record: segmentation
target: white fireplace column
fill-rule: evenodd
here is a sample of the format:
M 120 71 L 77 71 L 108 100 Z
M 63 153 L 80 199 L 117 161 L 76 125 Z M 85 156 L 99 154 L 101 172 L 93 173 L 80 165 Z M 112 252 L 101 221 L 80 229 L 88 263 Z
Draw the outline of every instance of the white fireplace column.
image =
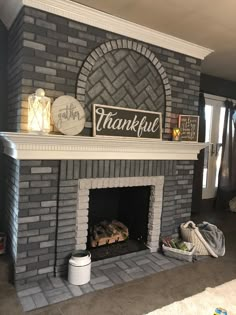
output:
M 164 176 L 154 176 L 152 177 L 131 177 L 109 178 L 82 179 L 78 181 L 78 199 L 77 203 L 76 226 L 76 242 L 75 249 L 86 249 L 87 245 L 88 227 L 89 201 L 89 195 L 90 189 L 109 188 L 113 188 L 147 186 L 151 186 L 150 200 L 149 204 L 148 223 L 147 230 L 148 228 L 147 246 L 151 252 L 156 252 L 159 246 L 159 242 L 161 221 L 162 207 L 162 203 L 164 180 Z

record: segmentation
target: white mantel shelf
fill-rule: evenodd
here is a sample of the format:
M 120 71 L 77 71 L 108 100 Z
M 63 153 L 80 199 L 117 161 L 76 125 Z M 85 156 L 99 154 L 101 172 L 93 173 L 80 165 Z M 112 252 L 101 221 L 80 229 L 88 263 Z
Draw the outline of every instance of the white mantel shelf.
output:
M 208 143 L 184 142 L 163 141 L 159 140 L 148 139 L 104 137 L 90 137 L 76 136 L 54 135 L 37 135 L 26 133 L 2 132 L 0 134 L 3 141 L 5 154 L 17 160 L 105 160 L 190 160 L 197 160 L 197 156 L 200 150 L 208 146 Z

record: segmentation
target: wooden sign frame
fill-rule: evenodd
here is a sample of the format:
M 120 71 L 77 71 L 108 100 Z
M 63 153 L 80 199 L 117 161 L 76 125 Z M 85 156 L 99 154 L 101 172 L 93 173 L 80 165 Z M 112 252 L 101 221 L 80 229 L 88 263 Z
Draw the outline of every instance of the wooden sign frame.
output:
M 198 142 L 199 130 L 199 118 L 201 118 L 197 115 L 179 115 L 178 122 L 178 126 L 181 130 L 181 140 L 183 141 L 194 142 Z
M 111 137 L 130 138 L 130 137 L 138 139 L 143 138 L 162 140 L 162 113 L 158 112 L 149 111 L 118 107 L 119 106 L 113 106 L 97 104 L 93 104 L 93 136 L 100 137 Z M 106 117 L 103 121 L 103 125 L 107 126 L 112 128 L 101 128 L 102 120 L 102 116 L 108 116 L 106 124 L 105 121 Z M 126 127 L 133 130 L 121 130 L 121 125 Z M 101 109 L 101 114 L 97 112 L 97 109 Z M 146 126 L 145 130 L 140 130 Z M 107 122 L 110 118 L 110 124 Z M 98 131 L 99 126 L 101 130 Z M 99 114 L 100 118 L 98 119 Z

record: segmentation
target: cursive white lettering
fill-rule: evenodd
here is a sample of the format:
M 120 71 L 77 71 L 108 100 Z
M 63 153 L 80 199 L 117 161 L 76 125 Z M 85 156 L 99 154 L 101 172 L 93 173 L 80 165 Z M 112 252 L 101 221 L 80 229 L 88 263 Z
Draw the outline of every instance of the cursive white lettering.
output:
M 95 109 L 96 121 L 97 119 L 96 130 L 98 133 L 105 129 L 108 130 L 115 130 L 130 131 L 136 133 L 138 137 L 142 137 L 143 133 L 149 134 L 152 133 L 156 133 L 160 128 L 160 120 L 157 116 L 154 121 L 148 119 L 148 116 L 144 116 L 139 120 L 137 115 L 135 114 L 132 119 L 119 118 L 119 111 L 112 111 L 106 112 L 106 109 L 102 107 L 98 107 Z

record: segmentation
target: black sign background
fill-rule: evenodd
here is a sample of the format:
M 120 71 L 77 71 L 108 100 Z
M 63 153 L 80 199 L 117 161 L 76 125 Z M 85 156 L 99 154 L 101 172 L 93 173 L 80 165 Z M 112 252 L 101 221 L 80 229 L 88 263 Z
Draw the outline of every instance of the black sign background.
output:
M 112 106 L 93 104 L 93 136 L 112 136 L 125 137 L 146 138 L 150 138 L 161 139 L 162 135 L 162 118 L 161 113 L 157 112 L 150 112 L 146 111 L 129 109 Z M 102 124 L 98 125 L 101 115 L 96 112 L 96 109 L 100 109 L 98 108 L 103 108 L 105 114 L 111 113 L 112 114 L 117 114 L 114 116 L 112 116 L 113 121 L 117 119 L 128 120 L 134 121 L 136 115 L 136 121 L 140 121 L 146 116 L 146 122 L 152 124 L 154 123 L 157 118 L 159 124 L 155 124 L 155 129 L 158 129 L 154 132 L 147 132 L 143 131 L 140 137 L 137 131 L 138 125 L 135 127 L 136 131 L 132 130 L 123 130 L 111 129 L 107 128 L 107 123 L 104 129 Z M 100 129 L 102 130 L 97 130 Z
M 197 142 L 198 140 L 199 122 L 199 116 L 187 115 L 179 115 L 179 127 L 181 130 L 181 140 L 184 141 L 192 141 Z

